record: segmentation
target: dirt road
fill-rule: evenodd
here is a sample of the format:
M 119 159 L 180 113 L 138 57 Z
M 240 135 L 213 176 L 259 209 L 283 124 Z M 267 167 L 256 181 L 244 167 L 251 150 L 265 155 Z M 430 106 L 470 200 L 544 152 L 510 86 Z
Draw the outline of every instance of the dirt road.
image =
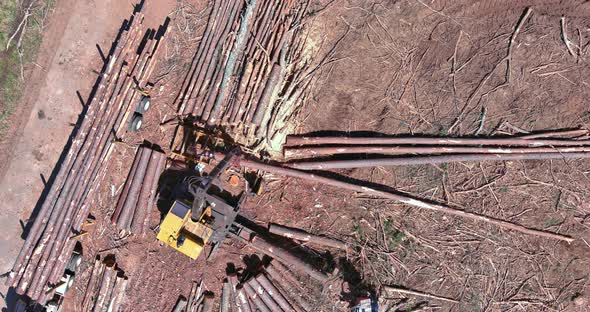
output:
M 0 197 L 3 207 L 0 217 L 0 272 L 9 271 L 22 243 L 20 220 L 27 221 L 43 190 L 45 181 L 49 179 L 82 108 L 82 101 L 85 101 L 96 79 L 96 75 L 92 70 L 100 70 L 102 63 L 97 46 L 106 54 L 123 20 L 129 16 L 136 1 L 128 0 L 121 1 L 111 0 L 100 1 L 88 0 L 79 1 L 69 0 L 59 0 L 51 17 L 35 66 L 30 75 L 19 109 L 16 113 L 20 119 L 12 130 L 12 138 L 5 148 L 9 153 L 1 153 L 0 163 L 6 164 L 0 183 Z M 160 24 L 169 11 L 169 7 L 164 7 L 164 2 L 145 6 L 146 22 L 149 26 Z M 4 296 L 7 290 L 2 279 L 0 291 Z M 83 100 L 76 94 L 78 90 Z

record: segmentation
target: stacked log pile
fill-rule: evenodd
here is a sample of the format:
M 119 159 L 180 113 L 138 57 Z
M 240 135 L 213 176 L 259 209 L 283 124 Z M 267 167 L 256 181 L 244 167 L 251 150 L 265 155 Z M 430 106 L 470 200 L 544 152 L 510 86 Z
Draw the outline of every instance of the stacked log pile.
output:
M 179 114 L 185 116 L 191 115 L 205 125 L 212 127 L 223 126 L 227 132 L 241 133 L 255 140 L 271 134 L 266 130 L 276 128 L 269 125 L 289 117 L 292 110 L 292 101 L 300 96 L 304 88 L 297 85 L 303 73 L 296 63 L 304 45 L 298 34 L 302 31 L 299 23 L 306 9 L 306 4 L 297 4 L 295 0 L 282 1 L 276 0 L 214 0 L 208 23 L 187 75 L 183 83 L 178 99 Z
M 468 161 L 513 160 L 542 159 L 565 159 L 590 158 L 590 140 L 574 138 L 589 134 L 584 128 L 579 130 L 553 131 L 518 137 L 458 138 L 432 137 L 300 137 L 294 136 L 288 137 L 284 151 L 285 157 L 294 161 L 288 165 L 294 168 L 306 170 L 352 168 L 386 166 L 433 164 Z M 335 160 L 315 159 L 319 157 L 329 157 L 339 155 L 340 159 Z M 567 136 L 568 138 L 555 139 L 554 136 Z M 366 155 L 377 155 L 368 159 Z M 392 157 L 388 155 L 392 155 L 404 157 Z
M 318 269 L 308 262 L 301 258 L 295 255 L 289 250 L 283 246 L 260 235 L 252 233 L 250 230 L 242 230 L 237 238 L 255 250 L 287 265 L 297 271 L 308 276 L 321 283 L 326 283 L 330 277 L 327 274 Z
M 231 305 L 234 311 L 241 311 L 245 312 L 256 311 L 275 311 L 296 312 L 313 311 L 310 304 L 300 295 L 302 287 L 296 276 L 287 268 L 281 264 L 273 261 L 261 272 L 239 283 L 237 275 L 231 275 L 228 277 L 230 289 L 228 295 L 233 300 L 228 300 L 227 305 Z M 225 308 L 222 301 L 222 308 Z
M 140 146 L 137 151 L 134 161 L 130 170 L 111 219 L 119 228 L 125 231 L 140 234 L 147 232 L 149 225 L 149 216 L 153 210 L 158 183 L 159 176 L 164 169 L 166 158 L 165 154 L 146 146 Z
M 129 20 L 124 22 L 120 32 L 111 49 L 91 97 L 80 118 L 80 122 L 71 137 L 63 161 L 58 166 L 54 181 L 51 185 L 11 271 L 8 285 L 14 287 L 19 294 L 25 294 L 35 301 L 43 304 L 53 296 L 53 289 L 63 275 L 65 266 L 70 258 L 79 234 L 93 204 L 93 191 L 97 189 L 100 181 L 104 177 L 114 142 L 125 126 L 131 105 L 137 102 L 139 97 L 139 90 L 146 87 L 156 64 L 158 51 L 165 31 L 165 25 L 158 30 L 142 28 L 143 15 L 137 11 Z
M 107 258 L 103 261 L 97 257 L 84 294 L 84 298 L 78 311 L 108 311 L 115 312 L 119 311 L 124 300 L 125 292 L 127 286 L 128 280 L 123 271 L 118 268 L 114 260 Z
M 203 282 L 201 281 L 200 283 L 194 282 L 193 283 L 187 300 L 182 296 L 179 297 L 173 309 L 174 312 L 179 312 L 183 311 L 190 312 L 199 312 L 212 311 L 214 298 L 213 294 L 209 292 L 203 292 Z M 225 291 L 225 288 L 222 290 Z

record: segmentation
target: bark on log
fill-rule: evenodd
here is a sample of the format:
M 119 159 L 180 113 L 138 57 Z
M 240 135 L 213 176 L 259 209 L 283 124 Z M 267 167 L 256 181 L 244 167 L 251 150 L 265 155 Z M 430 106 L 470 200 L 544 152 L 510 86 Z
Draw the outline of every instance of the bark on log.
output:
M 242 289 L 237 289 L 238 283 L 238 279 L 236 275 L 232 274 L 228 276 L 228 279 L 232 288 L 234 303 L 238 312 L 251 312 L 250 308 L 247 301 L 247 297 L 244 294 Z
M 285 148 L 284 152 L 284 156 L 291 159 L 306 158 L 347 154 L 379 154 L 388 155 L 417 154 L 421 155 L 428 154 L 519 154 L 542 153 L 560 153 L 583 152 L 590 152 L 590 147 L 538 147 L 507 148 L 505 147 L 459 147 L 452 146 L 446 147 L 416 147 L 368 145 L 364 146 L 310 147 L 298 148 L 297 147 Z
M 151 192 L 148 200 L 148 204 L 146 212 L 146 216 L 145 221 L 143 227 L 143 233 L 147 233 L 150 228 L 150 219 L 152 214 L 153 208 L 156 204 L 156 196 L 158 189 L 159 178 L 165 167 L 166 159 L 166 154 L 160 154 L 160 158 L 158 161 L 158 166 L 157 166 L 155 179 L 153 179 L 151 188 L 152 192 Z
M 89 306 L 91 302 L 94 302 L 95 298 L 95 292 L 99 286 L 98 284 L 99 280 L 102 276 L 102 274 L 104 267 L 99 257 L 98 256 L 95 260 L 94 266 L 90 277 L 84 294 L 84 298 L 82 302 L 81 309 L 83 311 L 87 311 L 90 309 Z
M 295 136 L 288 136 L 285 146 L 342 144 L 343 145 L 443 145 L 447 146 L 466 145 L 479 145 L 512 146 L 527 146 L 531 147 L 550 146 L 585 146 L 590 145 L 590 140 L 549 139 L 544 139 L 510 138 L 472 138 L 456 137 L 452 138 L 446 137 L 317 137 Z
M 118 226 L 123 229 L 129 230 L 131 221 L 134 214 L 139 194 L 139 191 L 142 185 L 145 174 L 151 155 L 151 149 L 144 148 L 148 151 L 143 152 L 140 158 L 136 173 L 132 180 L 128 195 L 123 206 L 119 219 L 117 222 Z
M 132 166 L 128 174 L 124 185 L 120 195 L 114 212 L 111 218 L 112 224 L 116 224 L 120 216 L 123 206 L 128 195 L 132 180 L 136 173 L 137 169 L 142 153 L 147 150 L 139 147 L 137 151 L 133 161 Z
M 231 293 L 231 286 L 228 280 L 225 280 L 223 283 L 221 299 L 220 310 L 222 312 L 231 312 L 231 305 L 230 301 Z
M 187 301 L 185 298 L 181 296 L 177 301 L 173 309 L 173 312 L 182 312 L 187 305 Z
M 129 280 L 125 277 L 118 277 L 114 287 L 113 294 L 113 296 L 109 305 L 107 312 L 117 312 L 119 311 L 124 299 L 126 289 L 128 281 Z
M 302 311 L 312 311 L 309 303 L 299 295 L 301 292 L 301 287 L 299 283 L 300 282 L 294 283 L 287 279 L 281 272 L 271 265 L 268 265 L 265 269 L 273 281 L 277 282 L 274 284 L 278 286 L 279 290 L 283 289 L 284 290 L 283 294 L 293 299 L 297 304 L 297 306 L 294 305 L 297 311 L 299 306 Z
M 272 297 L 258 282 L 255 278 L 251 278 L 250 280 L 246 282 L 248 284 L 253 288 L 264 303 L 270 310 L 274 312 L 274 311 L 279 312 L 283 311 L 278 304 Z
M 106 265 L 100 284 L 100 288 L 92 310 L 94 312 L 102 312 L 106 303 L 108 302 L 109 298 L 106 298 L 109 291 L 113 285 L 112 281 L 116 274 L 115 270 L 114 265 Z
M 148 201 L 153 190 L 152 188 L 154 183 L 152 182 L 158 177 L 157 168 L 159 165 L 161 157 L 161 153 L 157 151 L 152 151 L 148 165 L 142 184 L 137 203 L 133 217 L 131 228 L 133 232 L 139 234 L 143 233 L 144 224 L 147 213 Z
M 243 285 L 243 289 L 252 301 L 256 307 L 256 308 L 262 312 L 271 312 L 271 310 L 269 309 L 258 295 L 256 291 L 252 288 L 252 286 L 247 283 Z
M 244 12 L 241 18 L 240 26 L 236 34 L 235 44 L 229 54 L 227 63 L 226 64 L 220 86 L 218 88 L 219 92 L 211 110 L 211 114 L 206 117 L 208 126 L 217 124 L 219 117 L 222 105 L 225 101 L 228 95 L 230 79 L 234 73 L 235 67 L 244 50 L 245 41 L 249 32 L 248 29 L 252 22 L 252 17 L 257 5 L 257 0 L 248 0 Z
M 261 252 L 266 254 L 272 257 L 289 265 L 294 269 L 301 272 L 309 275 L 309 276 L 322 283 L 325 283 L 329 277 L 324 273 L 319 271 L 309 264 L 298 258 L 294 256 L 286 250 L 281 247 L 277 246 L 276 244 L 272 244 L 259 236 L 256 236 L 251 240 L 250 245 Z
M 197 95 L 193 95 L 194 90 L 198 93 L 204 75 L 203 66 L 208 64 L 205 63 L 206 56 L 209 52 L 212 46 L 212 41 L 215 35 L 215 32 L 219 26 L 228 7 L 221 7 L 224 1 L 215 1 L 211 16 L 215 16 L 212 22 L 208 22 L 207 27 L 208 28 L 207 35 L 201 42 L 198 49 L 204 48 L 196 55 L 199 62 L 195 69 L 194 81 L 190 82 L 188 90 L 185 97 L 182 109 L 182 114 L 189 114 L 193 112 L 193 108 L 192 99 Z
M 306 161 L 286 164 L 290 167 L 302 170 L 316 170 L 341 169 L 393 166 L 432 164 L 473 161 L 477 162 L 482 161 L 498 161 L 521 160 L 536 160 L 559 159 L 581 159 L 590 158 L 590 152 L 586 153 L 537 153 L 515 154 L 466 154 L 450 155 L 428 156 L 403 157 L 395 158 L 363 159 L 346 160 Z
M 281 308 L 282 310 L 290 312 L 295 312 L 292 306 L 288 301 L 281 293 L 264 274 L 258 274 L 255 278 L 256 280 L 264 289 L 277 303 Z
M 347 245 L 343 242 L 339 240 L 315 235 L 309 233 L 302 230 L 271 223 L 269 226 L 269 232 L 275 234 L 285 237 L 305 242 L 309 242 L 318 245 L 331 247 L 344 250 L 347 250 Z
M 333 186 L 339 188 L 396 201 L 415 207 L 453 215 L 467 219 L 489 223 L 504 229 L 513 230 L 529 235 L 564 241 L 570 243 L 575 240 L 568 236 L 555 233 L 538 230 L 492 217 L 469 212 L 443 205 L 424 201 L 401 194 L 387 192 L 364 186 L 341 181 L 294 169 L 270 165 L 255 161 L 247 160 L 242 160 L 240 163 L 242 166 L 281 175 L 298 178 Z
M 94 115 L 101 110 L 97 105 L 90 105 L 79 128 L 70 141 L 70 147 L 66 159 L 59 168 L 58 172 L 49 192 L 43 203 L 39 213 L 36 218 L 16 259 L 7 284 L 14 286 L 18 283 L 24 273 L 24 269 L 28 263 L 32 251 L 42 234 L 43 230 L 54 210 L 55 204 L 61 191 L 66 179 L 72 173 L 71 169 L 85 139 L 86 135 L 93 124 L 95 120 Z M 98 87 L 98 95 L 100 95 L 100 91 L 104 89 L 110 75 L 112 67 L 106 67 Z M 115 62 L 117 53 L 109 55 L 105 63 Z
M 249 302 L 244 290 L 243 289 L 239 289 L 238 291 L 237 289 L 236 298 L 237 298 L 236 302 L 239 302 L 239 309 L 240 309 L 244 312 L 249 312 L 253 311 L 251 310 Z
M 211 312 L 213 308 L 213 304 L 214 298 L 213 296 L 208 294 L 204 294 L 203 297 L 201 312 Z

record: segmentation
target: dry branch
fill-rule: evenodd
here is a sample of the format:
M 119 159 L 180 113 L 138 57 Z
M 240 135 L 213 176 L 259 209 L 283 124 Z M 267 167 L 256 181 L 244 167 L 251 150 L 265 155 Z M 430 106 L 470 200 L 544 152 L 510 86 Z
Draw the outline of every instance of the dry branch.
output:
M 422 147 L 375 145 L 359 145 L 355 146 L 348 146 L 326 147 L 322 146 L 316 147 L 288 147 L 284 149 L 284 154 L 286 158 L 307 158 L 325 156 L 330 156 L 344 154 L 377 154 L 390 155 L 413 154 L 423 155 L 440 154 L 528 154 L 553 153 L 590 152 L 590 146 L 574 147 L 523 147 L 519 148 L 501 147 L 464 147 L 460 146 Z
M 302 230 L 287 227 L 276 224 L 269 224 L 269 232 L 275 234 L 285 237 L 315 244 L 323 246 L 327 246 L 344 250 L 347 250 L 347 245 L 343 242 L 339 240 L 320 236 L 314 235 L 306 232 Z
M 382 286 L 382 291 L 387 292 L 394 292 L 409 295 L 432 299 L 442 301 L 454 303 L 459 303 L 459 301 L 449 298 L 435 295 L 422 292 L 393 286 Z

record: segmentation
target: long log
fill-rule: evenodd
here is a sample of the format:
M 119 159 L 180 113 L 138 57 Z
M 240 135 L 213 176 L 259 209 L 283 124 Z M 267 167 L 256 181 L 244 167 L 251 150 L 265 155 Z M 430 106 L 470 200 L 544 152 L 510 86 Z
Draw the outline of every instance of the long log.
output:
M 233 293 L 233 300 L 237 311 L 240 312 L 251 312 L 250 308 L 248 304 L 246 296 L 244 294 L 242 289 L 237 289 L 238 283 L 238 279 L 236 275 L 237 274 L 230 274 L 228 277 L 229 282 Z
M 264 312 L 271 312 L 271 310 L 267 307 L 263 301 L 258 295 L 256 291 L 252 288 L 252 286 L 247 283 L 243 284 L 243 289 L 259 311 Z
M 118 312 L 120 309 L 121 304 L 123 303 L 123 298 L 124 298 L 128 280 L 126 277 L 122 276 L 121 277 L 117 277 L 113 290 L 113 295 L 110 302 L 108 307 L 107 312 Z
M 71 174 L 71 168 L 74 159 L 78 154 L 89 130 L 95 120 L 94 116 L 99 109 L 97 105 L 91 104 L 76 133 L 71 140 L 69 151 L 65 158 L 65 160 L 59 168 L 58 172 L 50 190 L 46 197 L 38 214 L 16 259 L 7 284 L 14 286 L 22 276 L 24 269 L 30 258 L 32 250 L 42 233 L 42 230 L 47 223 L 53 211 L 54 205 L 63 186 L 67 177 Z M 112 68 L 113 67 L 105 65 L 105 70 L 101 76 L 102 78 L 99 84 L 97 95 L 104 89 L 105 85 L 108 81 Z M 117 52 L 109 55 L 105 63 L 106 64 L 116 61 Z M 118 49 L 120 44 L 116 44 Z
M 140 189 L 141 189 L 145 175 L 146 170 L 150 160 L 152 151 L 149 148 L 148 151 L 144 151 L 141 156 L 140 161 L 138 165 L 136 173 L 132 180 L 128 196 L 127 197 L 123 206 L 121 214 L 117 223 L 120 228 L 128 230 L 135 211 Z
M 287 158 L 306 158 L 347 154 L 376 154 L 391 155 L 412 154 L 427 155 L 434 154 L 518 154 L 541 153 L 560 153 L 583 152 L 590 152 L 590 146 L 572 147 L 523 147 L 519 148 L 501 147 L 458 147 L 454 146 L 424 147 L 396 146 L 388 146 L 369 145 L 365 146 L 310 147 L 298 148 L 284 148 L 284 156 Z
M 237 309 L 240 310 L 244 312 L 251 312 L 252 310 L 248 301 L 248 299 L 243 289 L 238 289 L 236 295 L 236 299 L 237 297 L 236 303 L 240 303 L 236 305 L 240 308 Z
M 238 10 L 238 1 L 229 0 L 225 2 L 223 13 L 220 18 L 220 24 L 214 30 L 212 41 L 207 48 L 206 53 L 203 58 L 203 67 L 201 68 L 196 80 L 196 84 L 193 91 L 198 93 L 190 99 L 187 105 L 186 113 L 198 112 L 197 115 L 200 116 L 205 105 L 198 106 L 198 103 L 205 90 L 209 87 L 215 66 L 216 60 L 219 56 L 219 52 L 223 45 L 224 34 L 228 33 Z
M 102 271 L 104 268 L 99 256 L 95 260 L 94 266 L 85 291 L 83 300 L 81 304 L 81 311 L 87 311 L 89 306 L 91 302 L 94 302 L 94 294 L 96 291 L 99 277 L 102 276 Z
M 248 29 L 251 24 L 253 13 L 257 6 L 257 0 L 249 0 L 246 5 L 246 7 L 241 19 L 240 25 L 236 35 L 235 44 L 229 54 L 227 62 L 224 69 L 223 76 L 217 97 L 213 105 L 211 113 L 207 118 L 207 125 L 214 125 L 217 123 L 221 109 L 222 104 L 228 95 L 230 79 L 233 76 L 236 64 L 244 51 L 244 47 L 248 33 Z
M 295 312 L 292 306 L 288 301 L 281 293 L 264 274 L 258 274 L 255 278 L 256 280 L 264 289 L 270 296 L 272 298 L 275 300 L 282 310 L 289 312 Z
M 79 190 L 84 186 L 88 163 L 93 159 L 98 135 L 95 134 L 103 121 L 109 110 L 101 113 L 95 122 L 98 126 L 94 126 L 89 130 L 88 135 L 90 142 L 85 141 L 70 171 L 70 176 L 66 179 L 62 192 L 57 200 L 55 208 L 59 211 L 56 217 L 51 218 L 43 240 L 37 247 L 38 250 L 44 250 L 44 252 L 38 252 L 33 255 L 28 270 L 25 274 L 23 280 L 17 289 L 26 293 L 34 300 L 38 300 L 44 289 L 45 282 L 49 276 L 50 271 L 56 258 L 56 254 L 61 249 L 64 238 L 67 234 L 72 217 L 75 212 L 73 208 L 78 199 Z M 107 107 L 123 68 L 113 76 L 115 83 L 110 83 L 106 89 L 106 97 L 100 100 L 99 107 Z M 26 282 L 30 280 L 30 284 Z
M 257 293 L 264 303 L 271 311 L 276 312 L 274 311 L 279 312 L 283 311 L 276 301 L 272 297 L 260 284 L 255 278 L 252 278 L 245 283 L 249 284 Z
M 102 181 L 98 177 L 104 177 L 106 166 L 103 165 L 108 158 L 112 150 L 114 134 L 113 131 L 104 130 L 108 132 L 108 136 L 103 136 L 101 145 L 103 146 L 100 155 L 99 160 L 92 171 L 91 178 L 83 193 L 82 199 L 79 203 L 80 208 L 73 225 L 74 231 L 79 232 L 81 229 L 82 223 L 88 214 L 91 205 L 85 202 L 87 198 L 87 194 L 97 187 L 97 181 Z M 49 280 L 54 282 L 59 279 L 65 267 L 75 245 L 76 241 L 72 239 L 68 239 L 67 243 L 63 248 L 61 253 L 58 258 L 57 265 L 53 266 L 53 271 Z M 121 112 L 123 103 L 124 93 L 122 93 L 122 96 L 116 98 L 116 106 Z M 111 120 L 108 127 L 105 129 L 112 129 L 116 128 L 118 117 L 117 115 L 117 119 Z M 127 83 L 123 92 L 128 92 L 130 84 Z M 132 54 L 131 62 L 138 57 L 136 54 Z M 103 171 L 102 175 L 98 173 L 102 166 Z M 136 61 L 134 68 L 138 68 Z M 120 111 L 118 115 L 121 115 Z
M 129 193 L 129 189 L 134 176 L 135 176 L 137 169 L 142 153 L 147 150 L 141 148 L 138 148 L 133 161 L 132 166 L 128 174 L 126 179 L 122 190 L 120 194 L 117 202 L 116 207 L 111 217 L 111 223 L 116 224 L 118 220 L 122 210 L 122 208 Z
M 145 220 L 147 214 L 148 200 L 153 190 L 152 188 L 154 179 L 157 179 L 156 175 L 158 175 L 157 171 L 157 167 L 159 166 L 161 155 L 158 151 L 152 151 L 150 159 L 148 164 L 139 195 L 137 203 L 133 217 L 131 227 L 132 231 L 136 233 L 143 233 L 144 226 Z
M 191 96 L 192 91 L 192 87 L 194 86 L 194 80 L 198 74 L 197 69 L 200 66 L 202 66 L 202 60 L 201 56 L 203 52 L 205 47 L 209 41 L 211 34 L 211 30 L 217 22 L 216 18 L 219 8 L 221 1 L 214 1 L 213 6 L 207 20 L 206 27 L 200 41 L 199 46 L 192 60 L 191 65 L 183 82 L 180 89 L 181 94 L 179 95 L 179 99 L 178 112 L 182 114 L 186 105 L 187 98 Z
M 112 82 L 107 91 L 108 97 L 100 102 L 105 104 L 107 108 L 100 120 L 97 127 L 93 127 L 97 134 L 92 135 L 93 139 L 89 144 L 89 149 L 82 164 L 84 165 L 80 173 L 77 174 L 73 190 L 67 194 L 65 202 L 70 204 L 63 208 L 66 212 L 65 220 L 61 221 L 61 226 L 57 235 L 54 240 L 48 262 L 40 268 L 40 280 L 33 280 L 30 297 L 37 300 L 48 278 L 51 284 L 57 282 L 57 278 L 60 278 L 64 271 L 57 271 L 56 268 L 63 268 L 71 256 L 72 248 L 63 248 L 68 238 L 71 228 L 76 227 L 71 225 L 72 221 L 80 210 L 80 206 L 88 191 L 96 173 L 96 167 L 99 162 L 99 158 L 100 151 L 104 149 L 106 138 L 105 133 L 109 131 L 106 125 L 113 115 L 116 110 L 112 104 L 114 95 L 118 93 L 124 84 L 126 78 L 122 78 L 124 68 L 128 67 L 122 64 L 121 71 L 116 77 L 124 80 L 118 90 L 119 81 Z M 131 50 L 137 36 L 133 36 L 130 43 L 124 49 L 122 60 L 125 60 L 126 56 Z M 134 27 L 134 35 L 136 32 L 140 28 Z M 58 260 L 59 265 L 54 265 L 56 260 Z M 57 277 L 52 277 L 56 275 L 60 275 Z M 113 89 L 109 89 L 112 85 Z
M 228 38 L 221 46 L 219 51 L 217 53 L 215 59 L 217 60 L 214 68 L 212 72 L 212 76 L 207 89 L 203 94 L 202 100 L 197 100 L 202 104 L 197 111 L 196 115 L 204 122 L 207 122 L 209 117 L 209 113 L 218 95 L 221 91 L 220 87 L 222 82 L 224 70 L 229 60 L 229 55 L 227 51 L 231 51 L 233 45 L 236 42 Z
M 468 154 L 446 155 L 422 156 L 391 158 L 365 159 L 343 160 L 311 161 L 305 161 L 287 164 L 287 166 L 302 170 L 348 169 L 353 168 L 360 168 L 390 166 L 415 165 L 473 161 L 477 162 L 482 161 L 497 161 L 520 160 L 536 160 L 559 159 L 581 159 L 590 158 L 590 152 L 586 153 L 579 153 L 573 152 L 571 153 L 538 153 L 516 154 Z
M 267 109 L 271 104 L 270 102 L 271 96 L 280 80 L 280 76 L 282 72 L 282 68 L 278 63 L 274 63 L 268 76 L 268 78 L 264 87 L 262 90 L 260 98 L 258 99 L 259 103 L 254 111 L 252 119 L 252 123 L 257 126 L 261 125 L 263 117 L 266 113 Z
M 286 296 L 288 295 L 298 304 L 293 307 L 297 310 L 312 311 L 309 303 L 299 295 L 301 292 L 301 285 L 297 282 L 295 283 L 289 279 L 279 270 L 274 267 L 271 262 L 271 265 L 267 266 L 265 270 L 271 278 L 271 279 L 275 281 L 277 286 L 278 286 L 279 290 L 283 289 L 284 290 L 283 294 Z M 296 308 L 300 306 L 300 309 Z
M 217 41 L 210 59 L 205 61 L 210 62 L 205 76 L 210 78 L 205 80 L 200 89 L 202 91 L 195 102 L 202 105 L 195 106 L 193 111 L 195 115 L 200 117 L 204 122 L 208 119 L 207 115 L 213 104 L 213 100 L 208 101 L 209 97 L 212 97 L 220 91 L 218 83 L 221 83 L 222 69 L 225 65 L 227 61 L 227 54 L 226 56 L 227 45 L 231 46 L 235 42 L 228 35 L 237 23 L 237 16 L 243 4 L 241 1 L 230 0 L 231 9 L 229 17 L 226 20 L 225 26 L 219 29 L 217 33 Z
M 288 281 L 290 285 L 294 287 L 300 291 L 304 289 L 304 288 L 301 282 L 289 267 L 279 261 L 272 261 L 267 267 L 267 271 L 270 272 L 279 272 L 281 276 L 282 276 Z
M 520 138 L 529 139 L 545 138 L 554 137 L 568 137 L 580 136 L 588 134 L 589 130 L 587 129 L 575 129 L 573 130 L 563 130 L 545 131 L 519 136 Z
M 30 260 L 33 266 L 28 266 L 34 268 L 38 267 L 35 265 L 38 261 L 45 262 L 46 258 L 39 260 L 38 256 L 47 256 L 42 252 L 47 245 L 51 246 L 54 241 L 56 226 L 58 226 L 64 222 L 59 222 L 66 216 L 68 212 L 63 204 L 70 202 L 65 199 L 67 195 L 68 199 L 73 196 L 72 187 L 73 184 L 76 188 L 79 183 L 80 175 L 77 171 L 81 170 L 81 158 L 88 157 L 87 152 L 87 145 L 82 144 L 79 154 L 74 158 L 74 162 L 70 168 L 69 174 L 66 179 L 61 190 L 61 193 L 54 204 L 54 211 L 51 215 L 46 229 L 43 233 L 43 239 L 37 246 L 37 252 L 34 253 Z M 94 121 L 93 119 L 93 125 L 101 120 L 103 113 L 100 113 Z M 87 135 L 93 140 L 92 132 L 95 127 L 91 127 Z M 29 271 L 25 277 L 28 280 L 31 276 L 32 272 Z M 104 101 L 100 100 L 99 108 L 103 106 Z M 34 278 L 40 278 L 39 273 Z M 112 84 L 108 84 L 110 89 Z
M 344 145 L 443 145 L 447 146 L 466 145 L 484 145 L 507 146 L 527 146 L 531 147 L 550 146 L 585 146 L 590 145 L 590 140 L 551 139 L 541 139 L 513 138 L 509 137 L 505 138 L 472 138 L 456 137 L 452 138 L 444 137 L 317 137 L 295 136 L 288 136 L 285 146 L 312 145 L 322 145 L 335 144 Z
M 107 134 L 111 135 L 108 129 L 112 128 L 113 122 L 117 109 L 120 109 L 120 105 L 112 105 L 109 107 L 110 115 L 109 127 L 101 126 L 103 134 L 100 139 L 100 143 L 97 148 L 98 152 L 94 154 L 92 161 L 88 161 L 91 163 L 85 176 L 83 191 L 76 197 L 77 207 L 82 207 L 75 210 L 77 214 L 74 221 L 71 226 L 75 231 L 79 231 L 82 223 L 86 216 L 90 206 L 82 203 L 86 200 L 86 196 L 92 187 L 96 178 L 98 170 L 105 159 L 105 155 L 110 148 L 112 141 L 107 139 Z M 65 232 L 63 237 L 59 238 L 59 242 L 64 242 L 60 250 L 56 265 L 46 265 L 45 271 L 48 269 L 52 272 L 49 276 L 49 282 L 54 283 L 61 278 L 64 269 L 70 257 L 76 241 L 67 237 Z M 118 94 L 114 101 L 117 102 L 119 98 Z M 132 56 L 131 64 L 134 58 Z M 98 157 L 95 155 L 101 155 Z
M 232 108 L 229 119 L 230 124 L 234 124 L 243 119 L 243 115 L 248 112 L 248 99 L 249 90 L 251 90 L 251 82 L 255 76 L 256 77 L 260 67 L 259 64 L 260 63 L 259 56 L 262 52 L 259 46 L 260 42 L 259 38 L 263 31 L 264 26 L 264 22 L 267 18 L 273 7 L 268 0 L 263 0 L 259 6 L 260 8 L 256 14 L 255 22 L 252 28 L 252 32 L 255 36 L 249 36 L 245 53 L 242 62 L 244 68 L 238 82 L 239 85 L 236 92 L 236 102 Z
M 347 250 L 347 245 L 343 242 L 339 240 L 320 236 L 311 234 L 302 230 L 283 226 L 277 224 L 271 223 L 269 226 L 269 232 L 275 234 L 285 237 L 315 244 L 323 246 L 327 246 L 343 250 Z
M 212 46 L 212 41 L 218 26 L 222 22 L 222 18 L 226 12 L 227 8 L 227 3 L 222 0 L 214 1 L 214 6 L 211 13 L 211 16 L 215 16 L 212 23 L 208 22 L 206 37 L 201 42 L 198 49 L 201 50 L 197 55 L 198 62 L 199 62 L 195 69 L 194 81 L 189 82 L 189 87 L 183 101 L 183 106 L 181 109 L 182 114 L 187 114 L 192 113 L 193 109 L 192 101 L 194 96 L 192 94 L 197 86 L 199 88 L 202 81 L 204 73 L 203 70 L 203 66 L 209 65 L 205 63 L 205 58 Z M 196 92 L 198 93 L 200 89 L 196 88 Z
M 74 185 L 74 189 L 60 195 L 61 200 L 67 195 L 65 202 L 70 205 L 60 205 L 58 214 L 54 221 L 59 222 L 60 226 L 57 235 L 52 227 L 49 232 L 45 233 L 46 241 L 36 248 L 37 254 L 43 257 L 39 266 L 34 266 L 27 264 L 31 269 L 29 275 L 24 276 L 19 283 L 25 288 L 30 285 L 28 292 L 33 298 L 49 296 L 42 291 L 48 276 L 55 276 L 49 279 L 50 284 L 54 284 L 56 280 L 63 272 L 63 268 L 71 255 L 75 240 L 67 238 L 70 228 L 75 228 L 77 232 L 90 206 L 82 204 L 86 199 L 86 195 L 91 188 L 92 182 L 96 179 L 94 174 L 100 167 L 99 159 L 104 160 L 103 156 L 99 157 L 96 155 L 104 155 L 110 144 L 104 144 L 106 139 L 104 133 L 107 128 L 103 124 L 103 120 L 111 119 L 116 110 L 109 105 L 107 111 L 100 117 L 95 119 L 94 123 L 98 122 L 101 128 L 97 130 L 97 135 L 86 135 L 92 139 L 88 152 L 77 153 L 77 159 L 84 158 L 83 174 L 77 174 L 74 181 L 68 184 Z M 110 94 L 107 103 L 111 103 L 114 95 L 119 93 L 116 88 L 114 92 L 107 88 L 103 93 Z M 55 260 L 55 255 L 59 255 L 58 260 L 58 265 L 52 265 Z M 35 272 L 33 283 L 28 283 L 33 272 Z M 109 62 L 108 68 L 114 68 L 115 62 Z M 53 247 L 45 248 L 48 241 Z M 69 175 L 73 176 L 74 171 L 70 170 Z M 120 83 L 110 84 L 109 88 Z M 97 128 L 93 127 L 89 131 L 93 131 Z M 76 168 L 74 163 L 70 168 Z M 102 99 L 100 103 L 105 103 Z M 72 222 L 73 218 L 77 222 Z M 44 259 L 48 259 L 46 263 Z
M 116 272 L 114 264 L 110 265 L 106 265 L 102 278 L 99 291 L 92 310 L 94 312 L 101 312 L 104 308 L 105 303 L 107 303 L 110 298 L 107 298 L 109 292 L 113 286 L 113 281 L 115 277 L 117 272 Z
M 264 239 L 258 236 L 256 236 L 250 240 L 250 245 L 259 251 L 268 255 L 290 266 L 294 269 L 301 272 L 306 274 L 318 281 L 324 283 L 328 280 L 328 276 L 324 273 L 314 268 L 314 267 L 300 259 L 281 247 L 271 243 Z
M 238 60 L 238 66 L 236 71 L 234 84 L 232 87 L 232 93 L 229 97 L 228 106 L 223 113 L 221 123 L 224 124 L 233 123 L 230 118 L 236 115 L 242 102 L 241 99 L 247 78 L 252 68 L 251 53 L 254 43 L 255 36 L 247 36 L 247 37 L 243 53 Z M 257 33 L 259 24 L 257 23 L 265 10 L 268 10 L 269 6 L 265 0 L 258 0 L 257 8 L 254 13 L 253 23 L 249 30 L 252 35 Z
M 255 161 L 247 160 L 239 161 L 242 166 L 271 173 L 308 180 L 348 190 L 382 198 L 397 201 L 415 207 L 448 214 L 475 221 L 479 221 L 491 224 L 501 228 L 539 237 L 564 241 L 570 243 L 575 240 L 571 237 L 560 234 L 534 229 L 492 217 L 487 216 L 465 211 L 440 204 L 428 202 L 405 195 L 378 190 L 373 188 L 342 181 L 317 175 L 313 173 L 301 171 L 294 169 L 271 165 Z
M 156 195 L 158 187 L 159 178 L 164 169 L 166 161 L 166 154 L 160 154 L 160 158 L 158 161 L 158 166 L 157 166 L 155 179 L 153 179 L 151 188 L 152 192 L 150 194 L 148 201 L 145 221 L 143 227 L 143 233 L 147 233 L 150 228 L 150 218 L 152 214 L 153 208 L 156 204 Z
M 220 312 L 232 312 L 230 300 L 231 296 L 231 286 L 229 281 L 225 280 L 223 283 L 222 291 L 220 308 Z

